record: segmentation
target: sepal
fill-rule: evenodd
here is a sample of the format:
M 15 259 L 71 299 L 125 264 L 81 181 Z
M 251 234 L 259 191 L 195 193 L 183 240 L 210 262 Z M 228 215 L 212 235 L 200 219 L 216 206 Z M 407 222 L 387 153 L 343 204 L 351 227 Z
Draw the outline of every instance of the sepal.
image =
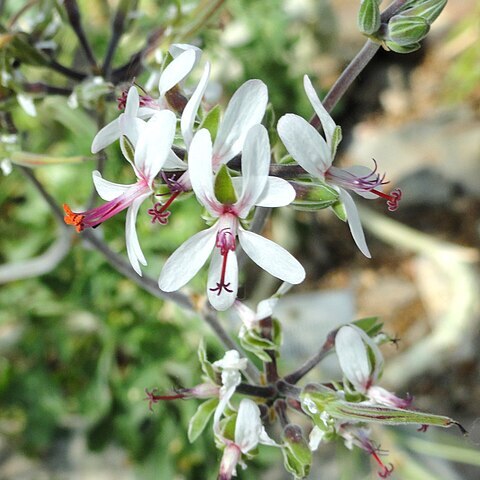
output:
M 388 24 L 388 31 L 387 35 L 388 41 L 393 43 L 401 47 L 407 47 L 423 40 L 430 30 L 430 25 L 423 17 L 417 16 L 406 16 L 402 14 L 393 17 Z
M 297 180 L 288 182 L 292 185 L 296 192 L 296 198 L 291 204 L 296 210 L 310 211 L 314 211 L 332 206 L 338 202 L 339 194 L 335 189 L 320 181 L 310 182 Z
M 379 4 L 379 0 L 362 0 L 359 11 L 357 19 L 357 24 L 360 32 L 367 35 L 371 35 L 379 30 L 381 23 Z
M 211 109 L 203 118 L 200 124 L 199 129 L 206 128 L 210 133 L 213 143 L 217 135 L 219 125 L 221 116 L 221 109 L 220 105 L 217 105 Z
M 222 165 L 219 170 L 215 178 L 214 186 L 214 190 L 215 196 L 219 202 L 225 205 L 232 205 L 236 203 L 237 197 L 230 174 L 227 167 L 224 165 Z
M 308 476 L 312 462 L 312 453 L 305 438 L 301 426 L 290 424 L 285 427 L 283 434 L 283 441 L 282 452 L 284 459 L 284 465 L 286 470 L 293 475 L 295 479 L 302 479 Z

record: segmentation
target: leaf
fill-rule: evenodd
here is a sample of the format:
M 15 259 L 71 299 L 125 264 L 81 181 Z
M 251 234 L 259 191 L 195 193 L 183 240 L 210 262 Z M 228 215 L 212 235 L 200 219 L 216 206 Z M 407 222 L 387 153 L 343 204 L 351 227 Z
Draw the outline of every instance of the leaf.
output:
M 212 364 L 208 361 L 206 353 L 204 341 L 202 340 L 198 348 L 198 356 L 201 366 L 201 368 L 208 380 L 209 379 L 216 384 L 217 381 L 217 375 L 214 368 Z

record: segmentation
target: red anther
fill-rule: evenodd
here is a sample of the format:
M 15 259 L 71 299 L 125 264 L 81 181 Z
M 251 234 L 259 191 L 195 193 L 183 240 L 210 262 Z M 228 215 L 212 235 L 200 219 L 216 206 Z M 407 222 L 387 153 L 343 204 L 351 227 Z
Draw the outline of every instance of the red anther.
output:
M 398 205 L 402 197 L 402 194 L 401 190 L 397 188 L 392 191 L 390 195 L 375 189 L 369 190 L 373 193 L 386 200 L 387 200 L 387 204 L 389 212 L 390 211 L 394 211 L 397 209 L 399 205 Z
M 417 430 L 418 432 L 422 432 L 423 433 L 427 432 L 427 431 L 429 427 L 429 425 L 424 424 L 420 426 Z
M 124 110 L 125 108 L 128 94 L 128 90 L 125 89 L 117 99 L 118 105 L 118 109 L 120 110 Z

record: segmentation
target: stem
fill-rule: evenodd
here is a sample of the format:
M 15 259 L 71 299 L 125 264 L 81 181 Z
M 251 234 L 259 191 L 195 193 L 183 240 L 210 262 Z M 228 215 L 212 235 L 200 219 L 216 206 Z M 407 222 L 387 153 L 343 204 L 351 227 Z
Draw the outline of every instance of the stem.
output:
M 199 13 L 201 16 L 200 20 L 184 33 L 180 35 L 180 41 L 184 41 L 191 37 L 199 30 L 209 21 L 210 21 L 213 16 L 222 6 L 225 0 L 218 0 L 212 4 L 209 8 L 202 7 Z
M 64 4 L 70 24 L 76 35 L 91 67 L 93 73 L 97 73 L 98 69 L 96 61 L 89 43 L 82 26 L 80 10 L 79 11 L 77 0 L 64 0 Z
M 130 264 L 120 255 L 114 252 L 91 230 L 86 230 L 81 233 L 81 237 L 86 240 L 100 252 L 115 270 L 131 280 L 143 289 L 159 299 L 172 301 L 182 308 L 199 314 L 207 322 L 223 344 L 225 348 L 237 350 L 241 355 L 247 358 L 245 354 L 223 328 L 219 322 L 216 313 L 212 310 L 204 312 L 199 311 L 188 296 L 180 292 L 164 292 L 159 289 L 157 281 L 149 276 L 144 276 L 140 277 L 132 268 Z M 19 167 L 24 174 L 32 183 L 49 206 L 54 216 L 63 223 L 63 213 L 55 200 L 45 189 L 30 169 L 21 166 Z M 245 374 L 250 381 L 254 382 L 258 379 L 259 375 L 258 371 L 252 363 L 248 363 Z
M 59 87 L 52 85 L 46 84 L 41 82 L 28 83 L 26 82 L 22 84 L 23 89 L 27 92 L 33 93 L 37 93 L 49 95 L 56 95 L 69 96 L 72 92 L 72 88 Z
M 48 65 L 51 69 L 63 75 L 64 76 L 73 80 L 80 81 L 84 80 L 87 76 L 86 74 L 77 71 L 67 67 L 59 63 L 55 59 L 50 59 Z
M 112 33 L 103 65 L 102 70 L 104 78 L 108 81 L 111 71 L 111 66 L 114 55 L 120 39 L 124 32 L 126 18 L 131 5 L 131 0 L 123 0 L 119 3 L 112 25 Z
M 284 376 L 284 381 L 290 384 L 295 384 L 308 373 L 329 354 L 332 348 L 334 347 L 335 337 L 338 331 L 338 328 L 329 333 L 326 340 L 324 344 L 318 353 L 313 356 L 303 364 L 300 368 L 288 375 Z
M 263 398 L 273 398 L 277 393 L 277 389 L 273 386 L 265 386 L 253 385 L 242 383 L 237 386 L 235 391 L 240 394 Z
M 276 359 L 276 352 L 273 350 L 266 350 L 266 352 L 272 360 L 269 362 L 264 362 L 264 370 L 267 383 L 270 384 L 275 383 L 279 378 Z M 267 317 L 259 322 L 262 337 L 268 340 L 273 341 L 273 321 L 271 317 Z

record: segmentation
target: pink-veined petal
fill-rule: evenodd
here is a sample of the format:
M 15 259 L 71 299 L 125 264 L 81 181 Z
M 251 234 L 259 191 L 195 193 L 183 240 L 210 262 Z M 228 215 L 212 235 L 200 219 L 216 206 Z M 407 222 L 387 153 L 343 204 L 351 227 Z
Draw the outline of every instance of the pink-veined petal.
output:
M 368 258 L 372 258 L 368 248 L 358 212 L 355 204 L 350 194 L 342 188 L 338 188 L 340 201 L 343 203 L 347 216 L 347 221 L 353 238 L 360 251 Z
M 204 68 L 204 71 L 200 80 L 196 88 L 184 109 L 181 119 L 181 130 L 184 141 L 187 148 L 187 151 L 191 143 L 193 135 L 193 126 L 199 107 L 207 86 L 210 72 L 210 64 L 207 62 Z
M 331 153 L 324 139 L 312 125 L 300 116 L 293 114 L 287 114 L 280 118 L 277 128 L 280 138 L 289 152 L 297 163 L 309 173 L 314 176 L 322 178 L 324 174 L 330 166 L 332 162 Z
M 277 177 L 272 177 L 268 176 L 264 190 L 255 203 L 256 206 L 267 207 L 279 207 L 288 205 L 295 200 L 296 194 L 295 190 L 288 181 Z
M 371 364 L 368 356 L 368 352 L 363 338 L 356 329 L 349 325 L 339 328 L 335 340 L 335 347 L 340 366 L 344 375 L 359 393 L 365 393 L 371 381 Z
M 164 97 L 165 93 L 183 80 L 192 70 L 196 60 L 196 55 L 194 49 L 190 49 L 185 51 L 171 61 L 171 62 L 162 73 L 159 82 L 159 87 L 160 97 Z
M 103 200 L 108 201 L 112 200 L 116 198 L 126 192 L 132 185 L 127 185 L 115 183 L 109 181 L 103 178 L 99 171 L 96 170 L 92 172 L 92 177 L 95 188 L 98 194 Z
M 270 145 L 267 130 L 259 124 L 252 127 L 249 131 L 245 140 L 242 155 L 242 174 L 243 178 L 241 195 L 236 204 L 238 211 L 238 216 L 243 219 L 256 203 L 257 199 L 262 193 L 265 187 L 267 181 L 270 162 Z
M 260 434 L 262 430 L 262 425 L 259 408 L 253 400 L 247 398 L 243 398 L 240 403 L 235 426 L 235 442 L 243 453 L 245 454 L 254 449 L 258 445 Z
M 306 74 L 304 77 L 304 88 L 307 95 L 315 111 L 321 122 L 330 151 L 331 151 L 331 141 L 336 127 L 335 123 L 328 112 L 327 112 L 319 98 L 308 76 Z
M 173 150 L 170 150 L 170 151 L 164 165 L 162 169 L 165 170 L 187 170 L 188 167 L 186 162 L 185 162 L 178 157 Z
M 147 265 L 146 260 L 140 246 L 136 230 L 136 220 L 139 208 L 143 201 L 151 194 L 148 193 L 139 197 L 133 201 L 132 205 L 128 208 L 126 218 L 126 244 L 128 257 L 133 268 L 139 276 L 142 276 L 140 264 Z
M 91 151 L 94 155 L 117 140 L 120 136 L 120 132 L 119 119 L 117 118 L 113 120 L 113 121 L 106 125 L 97 133 L 92 142 Z
M 135 152 L 135 164 L 138 170 L 147 181 L 150 184 L 161 169 L 169 155 L 174 138 L 176 127 L 176 117 L 174 113 L 168 110 L 162 110 L 154 115 L 147 123 L 140 133 Z
M 197 198 L 199 202 L 203 205 L 212 213 L 221 208 L 221 205 L 216 198 L 214 194 L 212 166 L 212 145 L 210 133 L 207 129 L 201 129 L 193 137 L 189 152 L 189 157 L 188 161 L 190 182 Z
M 305 271 L 301 264 L 285 249 L 272 241 L 252 232 L 244 230 L 243 228 L 239 227 L 237 232 L 240 243 L 246 254 L 258 265 L 263 269 L 275 277 L 292 284 L 299 284 L 305 279 Z
M 228 105 L 223 118 L 220 124 L 214 146 L 213 154 L 215 161 L 214 167 L 217 168 L 219 164 L 227 162 L 242 150 L 244 141 L 248 132 L 253 125 L 260 123 L 264 115 L 268 99 L 268 91 L 266 85 L 260 80 L 253 79 L 246 82 L 238 89 L 232 97 Z
M 139 108 L 137 113 L 137 117 L 141 119 L 146 120 L 152 117 L 154 114 L 163 109 L 167 107 L 162 107 L 162 102 L 159 102 L 159 104 L 158 108 L 145 107 L 141 107 Z
M 140 100 L 138 92 L 136 86 L 131 86 L 128 92 L 127 97 L 124 114 L 130 117 L 136 117 L 138 112 Z
M 222 288 L 219 295 L 218 291 L 212 291 L 217 288 L 221 278 L 223 258 L 220 254 L 219 249 L 215 248 L 213 252 L 208 275 L 207 288 L 207 295 L 210 303 L 217 311 L 224 311 L 232 306 L 236 298 L 238 290 L 238 264 L 236 255 L 234 251 L 228 251 L 227 257 L 225 277 L 225 283 L 230 291 L 228 291 Z
M 207 260 L 215 246 L 217 229 L 217 223 L 211 227 L 196 234 L 181 245 L 169 258 L 164 265 L 159 278 L 159 288 L 166 292 L 176 291 L 190 281 L 198 272 Z

